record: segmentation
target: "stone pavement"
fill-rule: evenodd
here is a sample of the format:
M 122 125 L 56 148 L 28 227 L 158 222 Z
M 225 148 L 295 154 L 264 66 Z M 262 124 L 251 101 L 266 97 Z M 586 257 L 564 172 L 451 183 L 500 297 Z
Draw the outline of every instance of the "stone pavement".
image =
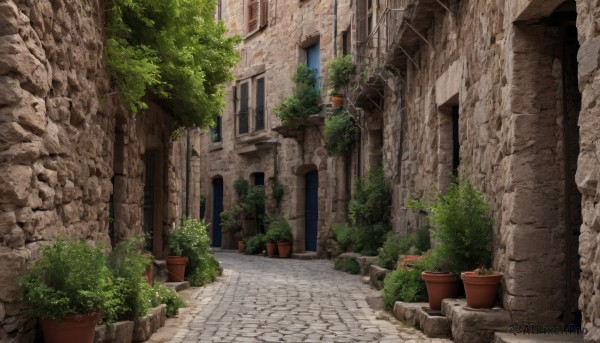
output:
M 225 270 L 223 276 L 216 282 L 201 288 L 192 288 L 183 292 L 188 300 L 189 307 L 181 310 L 179 318 L 167 320 L 167 325 L 156 333 L 149 341 L 153 343 L 164 342 L 182 343 L 195 342 L 392 342 L 414 343 L 419 342 L 451 342 L 443 339 L 428 339 L 422 333 L 395 320 L 390 314 L 370 308 L 365 298 L 379 295 L 377 291 L 362 283 L 359 276 L 351 275 L 334 270 L 332 261 L 316 260 L 304 261 L 292 259 L 282 259 L 243 255 L 236 252 L 216 252 L 216 256 L 222 263 Z

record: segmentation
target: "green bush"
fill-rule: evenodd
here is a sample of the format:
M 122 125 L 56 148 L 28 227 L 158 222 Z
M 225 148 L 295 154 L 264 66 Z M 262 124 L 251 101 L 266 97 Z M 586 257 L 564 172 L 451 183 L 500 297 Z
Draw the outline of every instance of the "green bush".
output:
M 430 249 L 430 245 L 429 230 L 428 226 L 423 226 L 414 233 L 403 237 L 397 235 L 391 232 L 387 234 L 387 238 L 382 248 L 379 249 L 378 258 L 378 265 L 384 268 L 390 269 L 394 269 L 398 260 L 401 255 L 419 255 Z
M 110 322 L 113 320 L 131 320 L 132 318 L 146 315 L 148 310 L 151 306 L 151 289 L 143 275 L 151 262 L 150 258 L 145 256 L 141 253 L 145 243 L 144 236 L 134 236 L 118 244 L 108 256 L 108 266 L 113 276 L 116 293 L 121 300 L 120 303 L 124 306 L 117 306 L 105 312 L 106 322 Z
M 341 87 L 349 83 L 351 74 L 354 68 L 354 64 L 352 61 L 352 55 L 346 55 L 344 56 L 339 56 L 331 60 L 328 65 L 329 82 L 328 83 L 332 90 L 331 93 L 339 94 Z
M 224 211 L 220 213 L 221 225 L 222 229 L 225 231 L 232 232 L 236 232 L 238 227 L 236 221 L 233 217 L 232 213 L 229 211 Z
M 219 265 L 210 250 L 210 239 L 207 234 L 207 224 L 201 221 L 192 219 L 184 219 L 178 227 L 171 231 L 169 245 L 172 251 L 182 256 L 188 256 L 188 261 L 186 268 L 186 275 L 192 286 L 199 286 L 214 281 L 219 274 Z
M 334 239 L 339 243 L 342 250 L 355 252 L 367 256 L 373 256 L 377 255 L 378 248 L 383 244 L 388 228 L 380 224 L 376 224 L 369 226 L 362 226 L 343 224 L 334 224 L 333 227 Z
M 359 178 L 356 183 L 353 199 L 349 202 L 349 210 L 351 219 L 354 224 L 361 225 L 382 224 L 386 226 L 390 225 L 391 214 L 392 192 L 391 185 L 384 175 L 383 169 L 378 167 L 370 169 L 366 178 Z
M 167 317 L 172 317 L 177 315 L 180 308 L 187 307 L 185 300 L 176 292 L 168 288 L 161 283 L 155 283 L 152 290 L 154 294 L 151 305 L 155 307 L 161 304 L 167 304 L 166 313 Z
M 384 301 L 386 308 L 391 309 L 396 301 L 413 302 L 427 301 L 427 291 L 425 283 L 421 278 L 421 272 L 432 269 L 433 260 L 430 255 L 425 255 L 415 262 L 413 268 L 403 268 L 391 271 L 385 278 L 383 291 Z
M 319 91 L 314 87 L 317 77 L 314 70 L 302 63 L 297 66 L 296 72 L 292 79 L 295 85 L 292 95 L 285 98 L 282 102 L 275 106 L 275 115 L 282 120 L 283 124 L 291 128 L 296 128 L 305 124 L 309 116 L 320 112 L 319 103 L 320 102 Z
M 265 235 L 261 233 L 258 234 L 245 239 L 245 253 L 253 255 L 254 254 L 258 254 L 262 253 L 265 249 Z
M 325 123 L 324 132 L 325 144 L 324 146 L 327 152 L 331 156 L 339 156 L 347 154 L 350 150 L 352 145 L 356 139 L 359 132 L 359 128 L 354 123 L 349 113 L 345 110 L 341 110 L 332 116 L 326 119 Z
M 288 221 L 283 217 L 278 215 L 276 216 L 269 216 L 265 221 L 267 231 L 264 238 L 265 242 L 273 243 L 280 242 L 290 242 L 294 239 L 291 231 L 291 227 Z
M 239 198 L 241 198 L 246 195 L 250 186 L 249 185 L 248 181 L 243 179 L 238 179 L 234 180 L 233 185 L 234 190 Z
M 334 266 L 335 269 L 338 270 L 353 274 L 359 274 L 360 272 L 360 266 L 358 262 L 354 259 L 337 259 Z
M 114 288 L 111 274 L 107 266 L 106 257 L 98 247 L 93 247 L 85 242 L 74 242 L 60 238 L 51 245 L 43 247 L 41 258 L 35 262 L 31 269 L 19 280 L 23 290 L 23 298 L 26 305 L 25 311 L 32 316 L 56 319 L 60 320 L 69 314 L 84 314 L 122 306 Z

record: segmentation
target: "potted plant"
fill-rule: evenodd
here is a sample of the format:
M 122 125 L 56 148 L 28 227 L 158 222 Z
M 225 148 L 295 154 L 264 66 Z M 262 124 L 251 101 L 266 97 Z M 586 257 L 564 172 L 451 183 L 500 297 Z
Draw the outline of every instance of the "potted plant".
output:
M 483 193 L 472 184 L 467 177 L 465 176 L 451 184 L 446 194 L 438 194 L 436 200 L 432 205 L 417 201 L 412 203 L 409 207 L 428 210 L 432 217 L 433 229 L 432 234 L 439 242 L 434 248 L 438 262 L 436 266 L 441 268 L 455 276 L 466 270 L 472 270 L 481 265 L 489 265 L 491 259 L 492 221 L 490 214 L 491 207 L 484 197 Z M 446 279 L 452 278 L 446 274 Z M 431 279 L 429 274 L 426 278 Z
M 284 217 L 280 216 L 275 216 L 270 219 L 268 225 L 266 236 L 267 241 L 277 242 L 277 248 L 279 257 L 285 258 L 289 258 L 291 255 L 291 242 L 293 238 L 290 226 L 288 222 Z
M 292 78 L 294 85 L 294 89 L 292 94 L 286 98 L 274 108 L 276 116 L 280 119 L 285 126 L 295 129 L 305 125 L 310 115 L 319 113 L 321 109 L 319 107 L 320 100 L 319 91 L 315 89 L 315 85 L 317 78 L 315 71 L 304 64 L 298 64 L 296 72 Z
M 328 93 L 331 97 L 333 107 L 339 107 L 343 105 L 343 93 L 341 88 L 347 85 L 350 80 L 350 76 L 354 69 L 354 64 L 351 55 L 347 55 L 343 56 L 339 56 L 331 60 L 328 66 L 329 80 L 329 88 Z
M 229 233 L 232 235 L 240 231 L 241 227 L 238 224 L 231 211 L 226 211 L 220 212 L 221 226 L 223 232 Z M 230 246 L 227 248 L 231 248 Z
M 168 276 L 168 281 L 173 282 L 183 282 L 185 274 L 185 267 L 189 258 L 183 254 L 186 241 L 190 239 L 188 232 L 180 225 L 170 231 L 169 244 L 170 253 L 167 257 L 166 261 Z
M 494 304 L 503 273 L 497 272 L 482 266 L 470 272 L 462 272 L 461 275 L 465 289 L 466 297 L 468 306 L 474 308 L 492 308 Z
M 107 265 L 105 256 L 98 247 L 93 247 L 84 242 L 73 242 L 60 238 L 51 245 L 43 247 L 41 257 L 20 280 L 27 312 L 32 316 L 39 317 L 44 337 L 44 341 L 48 343 L 61 342 L 92 342 L 100 312 L 114 302 L 116 296 L 113 290 L 112 277 Z

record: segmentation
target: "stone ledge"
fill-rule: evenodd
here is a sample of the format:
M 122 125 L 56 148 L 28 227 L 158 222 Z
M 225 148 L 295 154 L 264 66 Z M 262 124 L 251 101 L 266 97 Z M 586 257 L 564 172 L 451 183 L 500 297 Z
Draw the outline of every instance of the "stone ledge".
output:
M 421 330 L 428 338 L 452 338 L 451 325 L 452 324 L 449 319 L 442 315 L 440 311 L 430 310 L 429 307 L 418 307 L 415 311 L 415 327 Z
M 318 256 L 316 252 L 303 252 L 301 253 L 292 253 L 291 257 L 296 259 L 303 260 L 309 260 L 318 259 Z
M 365 275 L 369 274 L 370 268 L 372 265 L 376 265 L 378 260 L 378 256 L 361 256 L 357 258 L 357 262 L 359 263 L 361 269 L 360 273 L 362 274 L 360 275 Z
M 100 325 L 96 326 L 94 339 L 93 343 L 128 343 L 132 342 L 134 326 L 134 322 L 130 321 L 121 321 L 112 324 L 106 325 Z
M 168 288 L 177 292 L 190 288 L 190 284 L 188 281 L 185 281 L 181 282 L 165 282 L 164 285 Z
M 469 343 L 494 342 L 494 333 L 499 331 L 504 332 L 508 331 L 512 322 L 510 312 L 499 307 L 495 307 L 491 309 L 473 309 L 467 306 L 465 299 L 444 299 L 442 302 L 442 312 L 451 322 L 452 335 L 456 343 Z
M 391 272 L 391 271 L 385 268 L 379 266 L 375 264 L 371 264 L 369 269 L 369 273 L 370 283 L 373 287 L 379 290 L 383 289 L 384 283 L 384 279 L 387 274 Z
M 584 342 L 583 335 L 545 335 L 541 334 L 529 335 L 515 335 L 511 333 L 501 332 L 503 333 L 495 333 L 494 338 L 494 343 L 550 343 L 554 342 L 559 343 L 580 343 Z
M 415 313 L 418 308 L 427 307 L 429 303 L 412 303 L 396 301 L 394 305 L 393 312 L 395 318 L 402 322 L 409 323 L 414 326 L 416 320 Z
M 141 342 L 145 341 L 150 338 L 153 333 L 157 331 L 160 327 L 164 326 L 166 319 L 166 305 L 162 304 L 157 307 L 150 309 L 147 316 L 141 317 L 134 319 L 133 342 Z

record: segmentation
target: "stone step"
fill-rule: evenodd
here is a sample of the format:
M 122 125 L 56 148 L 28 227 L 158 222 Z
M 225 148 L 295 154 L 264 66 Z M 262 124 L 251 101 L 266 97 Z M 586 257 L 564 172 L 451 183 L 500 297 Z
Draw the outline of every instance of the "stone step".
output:
M 426 307 L 429 306 L 428 303 L 413 303 L 396 301 L 394 305 L 393 311 L 394 317 L 400 321 L 405 323 L 409 323 L 415 327 L 415 319 L 416 321 L 415 313 L 418 308 Z
M 369 273 L 370 283 L 373 287 L 379 290 L 383 289 L 384 283 L 384 279 L 387 274 L 391 272 L 391 271 L 385 268 L 379 266 L 375 264 L 371 264 L 373 265 L 370 265 Z
M 442 311 L 432 310 L 428 307 L 418 307 L 415 311 L 415 327 L 421 330 L 428 338 L 452 338 L 451 325 L 451 321 L 440 312 Z
M 549 334 L 536 334 L 532 335 L 526 334 L 515 334 L 508 332 L 496 332 L 494 338 L 494 343 L 555 343 L 580 343 L 584 342 L 583 335 L 581 334 L 555 334 L 557 335 Z
M 359 256 L 357 259 L 361 269 L 361 275 L 365 275 L 369 274 L 370 268 L 372 265 L 376 265 L 378 260 L 378 256 Z
M 188 281 L 184 281 L 182 282 L 165 282 L 164 285 L 168 288 L 173 290 L 177 292 L 190 288 L 190 284 Z
M 303 252 L 301 253 L 293 253 L 291 257 L 296 259 L 303 260 L 311 260 L 318 259 L 318 256 L 316 252 Z
M 500 307 L 495 307 L 491 309 L 474 309 L 467 306 L 465 299 L 443 299 L 441 313 L 448 318 L 451 322 L 452 335 L 456 343 L 490 343 L 494 342 L 494 332 L 507 332 L 512 324 L 510 312 Z

